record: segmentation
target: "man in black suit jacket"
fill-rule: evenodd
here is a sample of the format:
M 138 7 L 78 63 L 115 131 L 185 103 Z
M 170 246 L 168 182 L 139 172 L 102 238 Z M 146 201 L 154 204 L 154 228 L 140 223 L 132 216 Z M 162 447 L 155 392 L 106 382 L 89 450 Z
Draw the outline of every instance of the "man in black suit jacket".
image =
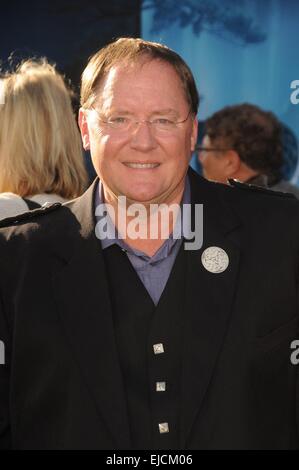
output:
M 290 197 L 234 182 L 229 186 L 206 181 L 187 167 L 196 140 L 198 95 L 191 73 L 181 58 L 163 46 L 136 39 L 121 39 L 94 55 L 83 75 L 80 125 L 84 147 L 90 148 L 94 165 L 100 178 L 81 197 L 62 206 L 57 204 L 2 222 L 0 233 L 0 339 L 5 346 L 5 364 L 0 366 L 0 444 L 1 448 L 36 449 L 292 449 L 299 447 L 298 424 L 298 369 L 291 359 L 292 341 L 298 338 L 298 293 L 299 205 Z M 160 227 L 156 238 L 135 238 L 129 230 L 124 239 L 100 240 L 96 230 L 99 214 L 95 215 L 95 205 L 104 201 L 117 212 L 121 195 L 127 196 L 125 208 L 135 201 L 149 209 L 151 203 L 179 204 L 186 200 L 191 206 L 192 224 L 195 205 L 203 205 L 203 224 L 195 230 L 203 229 L 203 246 L 186 250 L 186 240 L 172 237 L 169 224 L 167 240 L 162 238 Z M 119 235 L 124 232 L 114 219 Z

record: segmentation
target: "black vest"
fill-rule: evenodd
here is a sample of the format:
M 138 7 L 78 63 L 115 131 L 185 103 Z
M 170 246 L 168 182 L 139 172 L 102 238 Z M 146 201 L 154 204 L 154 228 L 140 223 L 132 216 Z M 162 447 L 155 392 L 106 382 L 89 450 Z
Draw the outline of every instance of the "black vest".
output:
M 181 380 L 181 340 L 183 332 L 186 260 L 183 242 L 163 293 L 156 307 L 123 250 L 115 244 L 103 250 L 111 299 L 116 340 L 126 393 L 128 413 L 131 432 L 132 448 L 137 449 L 178 449 L 179 445 Z M 153 345 L 162 344 L 164 351 L 155 355 Z M 163 392 L 164 386 L 163 381 L 167 387 Z

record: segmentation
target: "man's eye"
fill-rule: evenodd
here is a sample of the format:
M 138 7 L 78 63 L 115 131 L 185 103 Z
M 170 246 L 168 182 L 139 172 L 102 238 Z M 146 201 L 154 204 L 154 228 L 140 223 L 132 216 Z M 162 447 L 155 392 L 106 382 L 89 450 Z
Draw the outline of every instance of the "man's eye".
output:
M 156 124 L 161 125 L 171 125 L 175 122 L 167 118 L 159 118 L 152 121 Z
M 120 117 L 116 116 L 118 117 L 113 117 L 109 118 L 108 122 L 114 123 L 117 124 L 121 124 L 126 123 L 128 122 L 128 118 L 124 117 Z

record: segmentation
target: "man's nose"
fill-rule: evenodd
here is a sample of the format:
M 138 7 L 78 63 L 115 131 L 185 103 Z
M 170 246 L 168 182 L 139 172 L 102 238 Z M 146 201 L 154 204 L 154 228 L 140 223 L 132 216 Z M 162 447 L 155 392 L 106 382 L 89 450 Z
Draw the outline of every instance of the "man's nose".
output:
M 150 123 L 145 121 L 141 121 L 135 124 L 136 126 L 132 132 L 131 139 L 131 146 L 133 149 L 140 150 L 145 152 L 151 150 L 157 146 L 155 135 Z

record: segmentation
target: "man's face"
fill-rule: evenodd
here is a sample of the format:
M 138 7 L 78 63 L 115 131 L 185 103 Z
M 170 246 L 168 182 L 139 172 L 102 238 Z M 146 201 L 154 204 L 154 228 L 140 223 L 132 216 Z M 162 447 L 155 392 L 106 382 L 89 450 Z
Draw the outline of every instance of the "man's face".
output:
M 227 173 L 227 162 L 225 152 L 219 151 L 217 149 L 217 145 L 213 144 L 210 139 L 209 135 L 205 135 L 202 142 L 201 147 L 204 149 L 199 151 L 199 160 L 202 166 L 203 170 L 203 176 L 210 180 L 219 182 L 226 183 L 229 176 Z
M 173 121 L 181 121 L 186 119 L 190 110 L 180 79 L 173 68 L 168 64 L 156 60 L 152 61 L 129 66 L 121 65 L 112 68 L 99 88 L 98 97 L 94 105 L 95 110 L 81 111 L 80 124 L 84 147 L 90 147 L 93 164 L 104 186 L 105 194 L 124 195 L 131 200 L 146 203 L 171 201 L 184 185 L 184 179 L 197 136 L 197 120 L 190 113 L 186 122 L 178 124 L 170 131 L 157 130 L 151 124 L 144 122 L 134 125 L 129 132 L 113 128 L 100 121 L 121 120 L 128 117 L 134 121 L 169 119 Z

